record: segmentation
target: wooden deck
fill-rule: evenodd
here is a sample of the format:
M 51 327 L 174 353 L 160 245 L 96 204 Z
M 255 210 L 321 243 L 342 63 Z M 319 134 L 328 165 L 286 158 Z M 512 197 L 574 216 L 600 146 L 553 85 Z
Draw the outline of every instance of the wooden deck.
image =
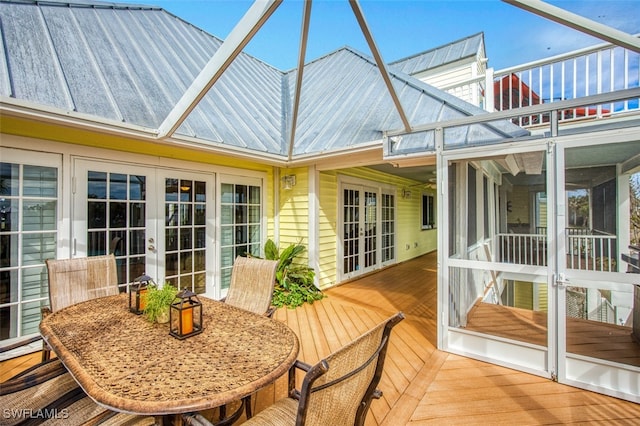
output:
M 383 399 L 373 401 L 366 424 L 387 426 L 439 424 L 583 424 L 587 423 L 636 424 L 640 415 L 640 405 L 559 384 L 544 378 L 442 352 L 436 349 L 436 257 L 433 253 L 329 290 L 324 300 L 293 310 L 279 309 L 274 318 L 285 322 L 299 335 L 301 344 L 300 359 L 312 363 L 340 347 L 380 320 L 397 311 L 403 311 L 407 317 L 393 331 L 383 377 L 379 387 L 383 392 Z M 257 411 L 286 395 L 286 381 L 282 379 L 262 390 L 255 399 Z M 2 367 L 3 377 L 10 367 L 7 362 Z
M 605 323 L 590 320 L 566 317 L 567 352 L 584 356 L 602 359 L 634 366 L 640 366 L 640 345 L 633 339 L 631 327 Z M 527 310 L 486 303 L 477 302 L 469 313 L 466 329 L 478 332 L 534 344 L 546 347 L 548 338 L 547 331 L 547 312 Z
M 432 253 L 326 291 L 328 298 L 296 310 L 277 310 L 276 318 L 288 323 L 300 337 L 301 347 L 300 358 L 312 364 L 381 319 L 397 311 L 403 311 L 407 318 L 394 328 L 383 377 L 379 387 L 383 392 L 383 398 L 373 402 L 366 424 L 388 426 L 438 424 L 560 424 L 581 423 L 636 424 L 640 415 L 640 405 L 560 384 L 544 378 L 443 352 L 436 349 L 437 315 L 436 254 Z M 285 394 L 285 382 L 279 382 L 272 388 L 263 390 L 258 399 L 258 410 Z

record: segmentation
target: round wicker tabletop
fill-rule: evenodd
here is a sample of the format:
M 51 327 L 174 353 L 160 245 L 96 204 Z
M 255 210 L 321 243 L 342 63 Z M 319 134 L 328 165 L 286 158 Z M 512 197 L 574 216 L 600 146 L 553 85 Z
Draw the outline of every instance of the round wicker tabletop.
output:
M 299 348 L 298 340 L 293 331 L 281 322 L 200 296 L 203 307 L 203 333 L 181 340 L 170 336 L 168 324 L 149 323 L 144 317 L 129 312 L 127 294 L 91 300 L 65 308 L 44 318 L 39 326 L 43 337 L 88 395 L 101 405 L 117 411 L 148 415 L 177 414 L 213 408 L 242 398 L 271 383 L 286 373 L 296 360 Z

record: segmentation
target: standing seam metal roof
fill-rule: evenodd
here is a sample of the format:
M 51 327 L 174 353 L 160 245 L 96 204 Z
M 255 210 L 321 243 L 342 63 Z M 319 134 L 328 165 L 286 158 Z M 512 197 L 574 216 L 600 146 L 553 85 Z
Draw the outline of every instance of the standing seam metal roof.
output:
M 484 45 L 484 34 L 481 32 L 452 42 L 446 45 L 425 51 L 390 63 L 395 69 L 407 74 L 412 75 L 452 63 L 462 59 L 476 56 L 481 53 Z
M 221 45 L 222 41 L 160 8 L 112 3 L 85 1 L 67 2 L 55 1 L 0 0 L 0 20 L 3 49 L 0 56 L 0 96 L 15 98 L 65 111 L 75 111 L 105 119 L 157 129 L 178 100 Z M 380 139 L 383 131 L 401 128 L 402 124 L 373 59 L 348 48 L 344 48 L 309 63 L 305 67 L 294 154 L 308 154 L 348 148 Z M 182 124 L 174 137 L 187 136 L 203 143 L 245 148 L 258 152 L 283 155 L 287 152 L 296 69 L 285 73 L 243 52 L 229 67 Z M 395 65 L 391 70 L 394 85 L 413 124 L 425 124 L 452 115 L 469 115 L 485 112 L 405 74 Z M 503 134 L 521 134 L 522 129 L 506 124 L 488 131 Z

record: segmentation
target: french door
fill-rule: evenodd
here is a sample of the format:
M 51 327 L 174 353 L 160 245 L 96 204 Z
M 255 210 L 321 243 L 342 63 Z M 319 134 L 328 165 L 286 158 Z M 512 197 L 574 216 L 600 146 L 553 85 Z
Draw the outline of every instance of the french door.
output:
M 379 206 L 379 196 L 377 188 L 344 184 L 342 190 L 342 215 L 343 231 L 342 235 L 343 257 L 342 272 L 345 279 L 351 278 L 372 270 L 378 266 L 379 258 L 378 238 Z
M 147 274 L 159 283 L 170 282 L 179 288 L 187 288 L 199 294 L 214 292 L 211 271 L 213 271 L 214 185 L 213 175 L 195 172 L 146 167 L 135 169 L 126 164 L 76 159 L 74 165 L 74 180 L 75 184 L 71 249 L 73 257 L 87 256 L 114 253 L 118 267 L 118 279 L 121 284 L 129 283 L 142 274 Z

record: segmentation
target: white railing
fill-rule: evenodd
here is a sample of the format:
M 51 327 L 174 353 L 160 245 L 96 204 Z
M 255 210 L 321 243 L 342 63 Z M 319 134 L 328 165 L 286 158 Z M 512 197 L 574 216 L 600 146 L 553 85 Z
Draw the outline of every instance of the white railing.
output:
M 616 315 L 616 310 L 614 306 L 604 297 L 600 296 L 600 299 L 597 307 L 594 312 L 590 314 L 588 319 L 611 324 L 617 324 Z
M 567 235 L 566 245 L 568 260 L 567 267 L 570 269 L 589 270 L 613 272 L 617 271 L 616 258 L 616 235 Z
M 575 233 L 574 229 L 567 229 L 566 238 L 567 262 L 567 268 L 572 269 L 613 272 L 617 272 L 616 252 L 617 236 L 608 234 L 594 235 L 584 235 L 581 230 Z M 545 234 L 496 234 L 496 246 L 494 250 L 498 255 L 499 262 L 538 266 L 547 266 L 547 238 Z
M 611 44 L 601 44 L 595 46 L 496 71 L 489 68 L 484 76 L 477 77 L 456 85 L 440 88 L 450 93 L 457 94 L 479 91 L 477 105 L 489 111 L 506 110 L 540 104 L 544 104 L 633 88 L 640 87 L 640 54 Z M 626 112 L 640 110 L 640 98 L 587 107 L 573 108 L 559 111 L 558 117 L 561 122 L 599 118 Z M 525 127 L 549 122 L 549 113 L 543 113 L 514 119 L 515 123 Z
M 539 266 L 547 266 L 547 260 L 546 250 L 547 244 L 547 237 L 543 234 L 497 234 L 497 240 L 498 246 L 496 251 L 499 255 L 499 261 L 509 263 Z

